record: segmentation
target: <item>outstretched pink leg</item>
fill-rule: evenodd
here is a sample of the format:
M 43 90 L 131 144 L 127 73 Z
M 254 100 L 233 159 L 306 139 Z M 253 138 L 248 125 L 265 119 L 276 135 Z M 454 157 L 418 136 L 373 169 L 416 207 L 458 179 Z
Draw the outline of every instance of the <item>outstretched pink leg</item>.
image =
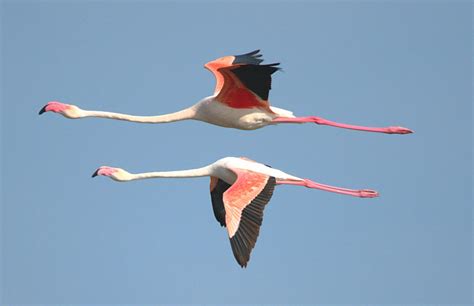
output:
M 386 127 L 382 128 L 378 127 L 368 127 L 362 126 L 352 125 L 330 121 L 323 118 L 318 117 L 314 116 L 309 116 L 307 117 L 301 117 L 293 118 L 279 117 L 272 120 L 272 123 L 302 123 L 313 122 L 319 125 L 326 125 L 331 126 L 348 129 L 358 130 L 363 131 L 383 133 L 392 134 L 409 134 L 414 132 L 407 128 L 396 126 Z
M 295 185 L 302 186 L 310 188 L 318 189 L 331 192 L 348 195 L 357 197 L 366 198 L 371 198 L 376 197 L 379 195 L 377 191 L 365 189 L 363 190 L 355 190 L 344 188 L 327 185 L 322 184 L 312 181 L 308 179 L 304 179 L 303 181 L 285 180 L 277 180 L 275 184 L 280 184 Z

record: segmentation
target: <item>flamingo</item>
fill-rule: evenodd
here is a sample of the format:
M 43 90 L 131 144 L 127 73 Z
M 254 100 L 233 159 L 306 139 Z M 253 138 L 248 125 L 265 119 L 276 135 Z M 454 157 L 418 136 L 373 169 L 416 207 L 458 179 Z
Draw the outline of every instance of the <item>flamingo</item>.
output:
M 191 107 L 169 114 L 154 116 L 137 116 L 111 112 L 84 110 L 74 105 L 53 101 L 48 103 L 40 110 L 39 114 L 51 111 L 72 119 L 91 117 L 95 117 L 129 121 L 143 123 L 165 123 L 189 119 L 202 121 L 223 127 L 250 130 L 261 128 L 265 126 L 283 123 L 306 123 L 311 122 L 320 125 L 325 125 L 348 129 L 391 134 L 406 134 L 413 133 L 410 129 L 398 126 L 384 127 L 371 127 L 359 126 L 335 122 L 317 116 L 295 117 L 291 111 L 271 106 L 268 101 L 272 74 L 281 69 L 279 63 L 265 64 L 259 64 L 263 61 L 259 49 L 245 54 L 232 56 L 225 56 L 209 62 L 203 66 L 212 72 L 216 79 L 214 94 L 203 99 Z
M 210 176 L 210 193 L 214 216 L 221 226 L 226 227 L 234 257 L 242 268 L 246 267 L 258 237 L 263 218 L 263 210 L 271 198 L 276 185 L 295 185 L 363 198 L 369 198 L 378 197 L 378 192 L 371 190 L 354 190 L 326 185 L 291 175 L 279 170 L 243 157 L 225 157 L 207 166 L 189 170 L 158 172 L 152 172 L 132 174 L 123 169 L 101 165 L 91 176 L 106 176 L 116 181 L 123 182 L 135 180 L 155 178 L 185 178 Z

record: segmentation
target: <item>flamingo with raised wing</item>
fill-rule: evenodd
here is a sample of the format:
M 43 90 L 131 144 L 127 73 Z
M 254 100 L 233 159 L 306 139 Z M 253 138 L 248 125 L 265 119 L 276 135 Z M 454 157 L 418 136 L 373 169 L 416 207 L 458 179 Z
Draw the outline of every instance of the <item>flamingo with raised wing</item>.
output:
M 263 213 L 265 206 L 271 199 L 275 186 L 283 184 L 303 186 L 356 197 L 369 198 L 378 196 L 378 192 L 371 190 L 354 190 L 321 184 L 310 180 L 297 177 L 246 158 L 226 157 L 210 165 L 200 168 L 188 170 L 159 172 L 152 172 L 133 174 L 119 168 L 104 166 L 100 167 L 93 173 L 92 178 L 98 175 L 107 176 L 117 181 L 122 182 L 142 179 L 159 178 L 185 178 L 210 176 L 210 189 L 213 212 L 220 225 L 226 227 L 234 256 L 241 267 L 246 267 L 258 237 L 263 218 Z
M 91 117 L 96 117 L 144 123 L 165 123 L 189 119 L 202 121 L 223 127 L 247 130 L 254 130 L 265 126 L 283 123 L 315 123 L 319 125 L 325 125 L 348 129 L 391 134 L 406 134 L 413 133 L 410 129 L 398 126 L 382 127 L 367 127 L 334 122 L 320 117 L 313 116 L 295 117 L 291 111 L 269 106 L 269 93 L 271 86 L 272 74 L 279 70 L 279 63 L 261 64 L 262 59 L 258 49 L 247 54 L 232 56 L 226 56 L 207 63 L 205 67 L 213 73 L 216 79 L 216 84 L 214 94 L 203 99 L 193 106 L 177 112 L 164 115 L 152 116 L 137 116 L 112 112 L 84 110 L 74 105 L 53 101 L 48 103 L 40 110 L 39 114 L 46 112 L 55 112 L 72 119 Z

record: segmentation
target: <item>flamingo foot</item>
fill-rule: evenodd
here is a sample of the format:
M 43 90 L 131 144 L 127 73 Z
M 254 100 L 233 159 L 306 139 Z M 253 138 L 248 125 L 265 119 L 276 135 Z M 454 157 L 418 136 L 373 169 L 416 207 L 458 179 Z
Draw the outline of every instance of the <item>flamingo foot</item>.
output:
M 409 134 L 413 133 L 413 131 L 407 128 L 402 127 L 398 126 L 394 126 L 396 127 L 388 127 L 386 132 L 384 133 L 391 134 Z
M 374 198 L 379 196 L 379 193 L 376 191 L 367 189 L 365 190 L 359 190 L 359 197 L 364 198 Z

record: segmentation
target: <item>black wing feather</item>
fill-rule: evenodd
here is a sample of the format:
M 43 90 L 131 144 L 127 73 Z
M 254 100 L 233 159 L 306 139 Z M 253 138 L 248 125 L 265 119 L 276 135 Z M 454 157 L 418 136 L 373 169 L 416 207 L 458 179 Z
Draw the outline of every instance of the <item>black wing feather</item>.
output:
M 225 214 L 226 216 L 223 200 L 223 194 L 231 185 L 227 183 L 220 179 L 218 179 L 218 180 L 215 187 L 214 188 L 211 192 L 211 198 L 214 215 L 216 219 L 220 224 L 220 225 L 224 227 L 226 226 L 225 221 Z
M 251 64 L 239 66 L 230 70 L 235 74 L 240 81 L 250 90 L 260 97 L 262 100 L 267 101 L 271 87 L 271 75 L 282 68 L 276 67 L 280 63 L 272 63 L 274 64 L 258 65 L 253 65 Z
M 233 64 L 252 64 L 257 65 L 259 64 L 264 60 L 260 58 L 263 55 L 259 54 L 260 50 L 255 50 L 253 51 L 245 54 L 239 55 L 235 55 L 234 58 Z

